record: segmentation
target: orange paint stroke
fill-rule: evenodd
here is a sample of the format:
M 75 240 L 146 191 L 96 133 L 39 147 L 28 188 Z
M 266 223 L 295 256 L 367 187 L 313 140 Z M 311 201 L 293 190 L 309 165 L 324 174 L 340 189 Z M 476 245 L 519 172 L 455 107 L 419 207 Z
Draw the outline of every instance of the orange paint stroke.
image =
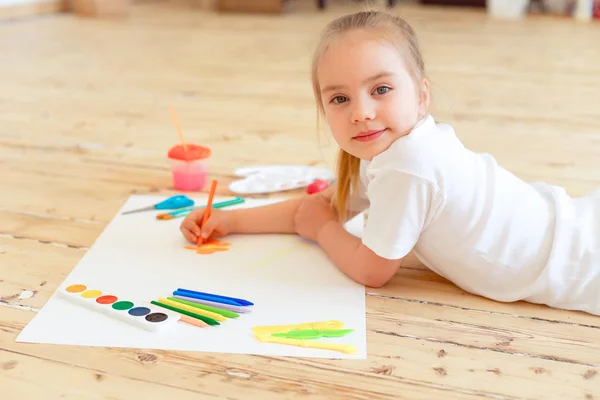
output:
M 230 249 L 231 243 L 226 242 L 222 242 L 217 239 L 213 238 L 209 238 L 199 246 L 184 246 L 184 249 L 195 250 L 197 254 L 201 254 L 205 255 L 209 254 L 213 254 L 217 252 L 229 251 Z

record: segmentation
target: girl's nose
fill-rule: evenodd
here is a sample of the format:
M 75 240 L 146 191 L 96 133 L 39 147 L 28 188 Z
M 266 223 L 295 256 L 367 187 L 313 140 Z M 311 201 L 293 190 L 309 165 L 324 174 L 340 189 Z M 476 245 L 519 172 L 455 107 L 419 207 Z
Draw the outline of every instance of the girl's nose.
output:
M 366 101 L 356 101 L 354 107 L 352 111 L 352 123 L 360 123 L 366 121 L 375 119 L 375 108 L 370 102 Z

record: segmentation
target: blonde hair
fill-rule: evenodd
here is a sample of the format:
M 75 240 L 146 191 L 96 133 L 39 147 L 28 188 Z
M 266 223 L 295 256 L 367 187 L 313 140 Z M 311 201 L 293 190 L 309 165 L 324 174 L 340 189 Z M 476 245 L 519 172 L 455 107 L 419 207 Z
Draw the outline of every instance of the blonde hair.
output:
M 314 53 L 312 63 L 312 84 L 318 112 L 318 119 L 324 117 L 324 108 L 317 73 L 318 62 L 323 54 L 334 40 L 342 34 L 351 30 L 366 29 L 380 31 L 383 37 L 396 47 L 401 56 L 405 61 L 407 69 L 418 91 L 420 87 L 419 83 L 425 76 L 424 64 L 415 31 L 406 21 L 399 17 L 381 11 L 362 11 L 356 13 L 343 16 L 336 19 L 329 23 L 322 32 L 320 41 Z M 345 221 L 348 215 L 347 210 L 347 205 L 350 194 L 356 187 L 359 175 L 360 159 L 340 149 L 338 154 L 337 167 L 337 188 L 333 201 L 336 207 L 340 221 Z

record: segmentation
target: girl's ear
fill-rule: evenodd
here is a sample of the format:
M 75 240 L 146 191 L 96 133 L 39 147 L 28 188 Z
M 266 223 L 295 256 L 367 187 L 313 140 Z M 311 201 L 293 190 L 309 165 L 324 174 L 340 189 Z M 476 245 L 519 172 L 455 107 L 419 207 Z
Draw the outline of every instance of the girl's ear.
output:
M 419 115 L 426 115 L 428 111 L 430 102 L 430 90 L 429 81 L 424 77 L 419 88 Z

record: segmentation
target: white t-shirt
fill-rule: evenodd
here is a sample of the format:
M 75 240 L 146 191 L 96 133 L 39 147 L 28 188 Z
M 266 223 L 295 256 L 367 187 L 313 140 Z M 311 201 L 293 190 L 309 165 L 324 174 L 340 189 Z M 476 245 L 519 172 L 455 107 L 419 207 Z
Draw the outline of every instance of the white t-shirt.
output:
M 492 155 L 475 153 L 465 148 L 449 125 L 437 123 L 428 115 L 407 135 L 398 139 L 386 150 L 369 161 L 361 160 L 359 185 L 350 203 L 350 209 L 359 210 L 369 207 L 368 219 L 363 234 L 363 244 L 380 256 L 389 259 L 399 259 L 411 252 L 429 268 L 467 291 L 500 301 L 524 300 L 560 308 L 582 310 L 600 315 L 600 195 L 600 191 L 578 199 L 571 199 L 562 188 L 541 183 L 528 184 L 498 165 Z

